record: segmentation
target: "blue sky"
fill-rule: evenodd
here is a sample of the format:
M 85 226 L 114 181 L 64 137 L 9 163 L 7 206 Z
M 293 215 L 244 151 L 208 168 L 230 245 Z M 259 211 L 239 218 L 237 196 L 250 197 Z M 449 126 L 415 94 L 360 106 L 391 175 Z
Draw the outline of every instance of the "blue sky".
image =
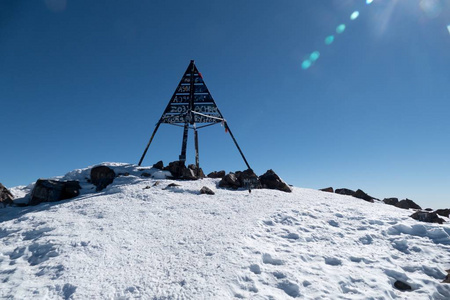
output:
M 375 0 L 369 5 L 363 0 L 286 1 L 115 1 L 61 0 L 21 1 L 7 0 L 0 3 L 0 95 L 3 142 L 0 158 L 0 181 L 8 187 L 30 183 L 40 178 L 62 175 L 71 170 L 107 161 L 137 163 L 155 126 L 191 59 L 195 60 L 213 97 L 227 121 L 250 164 L 258 175 L 272 168 L 288 182 L 297 186 L 312 188 L 335 187 L 360 188 L 376 197 L 409 197 L 425 207 L 450 207 L 450 200 L 447 191 L 450 181 L 450 103 L 450 0 Z M 246 169 L 231 139 L 218 124 L 200 131 L 200 164 L 206 172 L 222 169 L 232 171 Z M 161 159 L 166 163 L 178 159 L 181 147 L 182 129 L 162 124 L 144 161 L 147 166 Z M 308 69 L 302 68 L 302 64 L 316 50 L 321 55 Z M 194 149 L 191 137 L 188 152 L 188 163 L 194 163 Z M 346 29 L 340 34 L 335 29 L 342 23 Z M 334 35 L 333 43 L 326 45 L 325 38 Z M 351 21 L 350 15 L 357 10 L 359 17 Z

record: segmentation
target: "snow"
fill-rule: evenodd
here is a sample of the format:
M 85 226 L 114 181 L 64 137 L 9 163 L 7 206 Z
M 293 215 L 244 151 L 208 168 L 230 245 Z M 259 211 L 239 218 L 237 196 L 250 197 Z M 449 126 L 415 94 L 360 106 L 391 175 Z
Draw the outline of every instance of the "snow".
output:
M 0 298 L 19 299 L 293 299 L 450 299 L 450 285 L 441 282 L 450 266 L 450 226 L 417 222 L 408 216 L 413 212 L 380 203 L 371 203 L 352 197 L 294 187 L 292 194 L 271 190 L 234 191 L 217 188 L 218 180 L 180 181 L 164 179 L 166 174 L 149 167 L 143 168 L 128 164 L 105 163 L 121 175 L 103 191 L 96 193 L 95 187 L 88 182 L 90 168 L 75 170 L 59 178 L 66 180 L 80 180 L 82 188 L 80 197 L 55 203 L 46 203 L 30 207 L 8 207 L 0 210 L 0 277 L 1 285 Z M 12 193 L 25 199 L 33 184 L 26 187 L 11 188 Z M 402 292 L 393 287 L 395 280 L 404 281 L 412 287 L 412 291 Z M 215 191 L 216 195 L 200 195 L 199 191 L 204 185 Z M 140 176 L 143 172 L 151 174 L 150 178 Z M 165 188 L 174 182 L 181 186 Z

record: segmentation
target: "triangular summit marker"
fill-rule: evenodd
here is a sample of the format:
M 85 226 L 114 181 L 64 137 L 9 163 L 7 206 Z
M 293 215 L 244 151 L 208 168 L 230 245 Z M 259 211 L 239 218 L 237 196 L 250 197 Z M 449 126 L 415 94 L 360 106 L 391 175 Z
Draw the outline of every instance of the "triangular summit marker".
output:
M 224 125 L 226 131 L 230 134 L 245 163 L 249 169 L 251 169 L 246 159 L 232 133 L 226 121 L 218 108 L 193 60 L 192 59 L 189 65 L 166 108 L 157 124 L 140 160 L 138 165 L 140 166 L 157 131 L 159 127 L 162 123 L 184 127 L 181 153 L 178 160 L 185 163 L 186 159 L 186 151 L 188 135 L 188 130 L 193 128 L 194 132 L 197 170 L 199 169 L 198 134 L 198 129 L 213 125 L 220 123 Z M 196 124 L 204 124 L 199 126 Z

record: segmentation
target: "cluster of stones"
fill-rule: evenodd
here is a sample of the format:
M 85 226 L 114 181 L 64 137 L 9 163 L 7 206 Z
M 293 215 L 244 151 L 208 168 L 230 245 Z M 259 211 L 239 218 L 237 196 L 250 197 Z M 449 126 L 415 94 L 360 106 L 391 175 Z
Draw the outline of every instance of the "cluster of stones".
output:
M 413 209 L 418 210 L 414 213 L 410 217 L 419 221 L 433 223 L 437 223 L 441 224 L 446 221 L 438 216 L 444 216 L 448 218 L 450 214 L 450 209 L 439 209 L 435 211 L 428 208 L 424 210 L 417 204 L 413 200 L 407 199 L 400 200 L 400 202 L 398 198 L 386 198 L 381 201 L 387 205 L 391 205 L 403 209 Z M 347 188 L 337 189 L 334 191 L 332 187 L 321 189 L 321 191 L 334 193 L 351 196 L 360 199 L 373 203 L 375 200 L 380 201 L 380 200 L 367 194 L 363 191 L 359 189 L 356 191 Z
M 190 180 L 194 180 L 201 179 L 206 177 L 211 178 L 220 178 L 219 187 L 233 189 L 235 190 L 241 188 L 250 189 L 259 189 L 263 188 L 270 189 L 275 189 L 286 192 L 292 192 L 292 190 L 273 170 L 269 170 L 261 176 L 256 175 L 253 170 L 249 169 L 242 171 L 231 172 L 227 174 L 223 171 L 213 171 L 206 176 L 201 168 L 197 168 L 195 165 L 191 164 L 186 167 L 183 162 L 177 161 L 171 162 L 168 166 L 164 167 L 163 161 L 160 161 L 153 165 L 153 168 L 170 172 L 173 179 Z
M 4 186 L 0 182 L 0 204 L 4 207 L 8 205 L 12 205 L 13 203 L 14 197 L 10 191 Z

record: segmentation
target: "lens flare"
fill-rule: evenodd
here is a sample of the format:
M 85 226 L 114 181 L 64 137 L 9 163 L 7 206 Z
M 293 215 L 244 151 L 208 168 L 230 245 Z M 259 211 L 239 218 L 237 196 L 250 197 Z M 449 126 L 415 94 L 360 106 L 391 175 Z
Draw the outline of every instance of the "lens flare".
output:
M 309 58 L 310 61 L 314 62 L 320 57 L 320 53 L 319 51 L 316 51 L 312 52 Z
M 359 15 L 359 11 L 355 11 L 351 14 L 350 19 L 353 20 L 357 19 Z
M 312 63 L 311 62 L 309 59 L 307 59 L 303 61 L 302 64 L 302 69 L 306 70 L 307 69 L 311 66 Z
M 448 30 L 450 35 L 450 23 L 448 26 L 447 24 L 447 28 Z
M 336 32 L 339 34 L 343 33 L 345 30 L 346 26 L 345 24 L 341 24 L 336 28 Z
M 326 45 L 328 45 L 332 44 L 334 40 L 334 36 L 333 35 L 329 35 L 331 36 L 326 37 L 325 42 Z
M 368 5 L 372 3 L 374 1 L 372 0 L 366 0 L 366 4 L 368 4 Z

